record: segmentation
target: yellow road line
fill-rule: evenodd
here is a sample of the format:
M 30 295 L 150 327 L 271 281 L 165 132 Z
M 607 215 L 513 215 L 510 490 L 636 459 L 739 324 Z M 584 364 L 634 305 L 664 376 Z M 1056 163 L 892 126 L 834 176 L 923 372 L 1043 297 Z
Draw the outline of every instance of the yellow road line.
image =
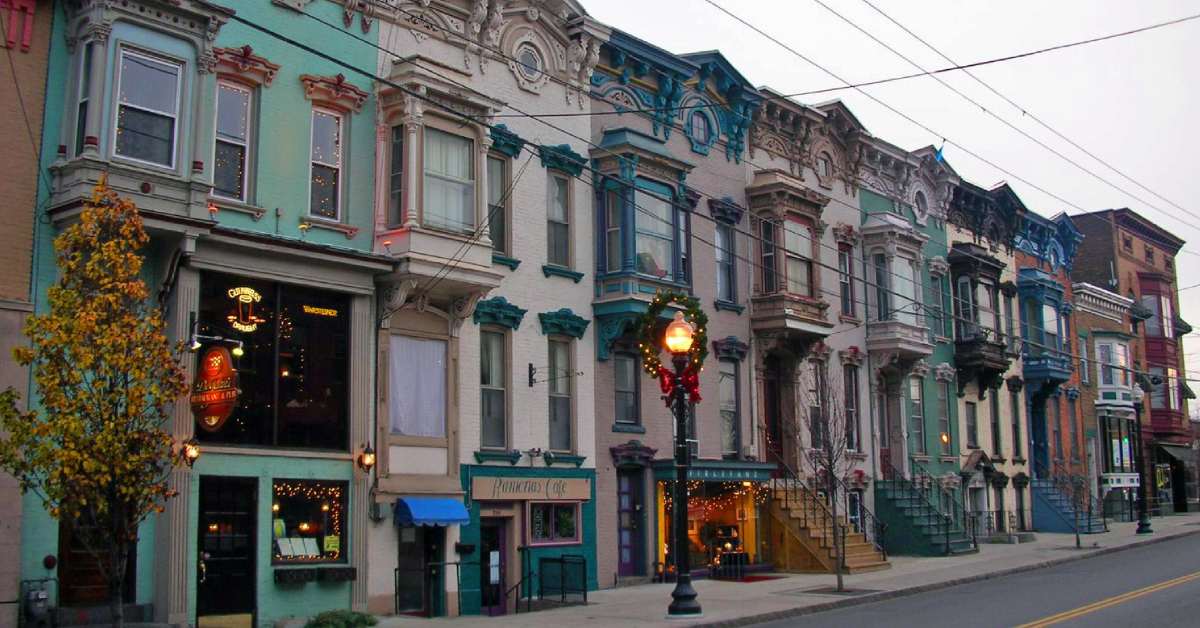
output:
M 1104 599 L 1087 605 L 1053 615 L 1020 626 L 1017 628 L 1041 628 L 1080 617 L 1146 595 L 1195 580 L 1200 579 L 1200 571 Z

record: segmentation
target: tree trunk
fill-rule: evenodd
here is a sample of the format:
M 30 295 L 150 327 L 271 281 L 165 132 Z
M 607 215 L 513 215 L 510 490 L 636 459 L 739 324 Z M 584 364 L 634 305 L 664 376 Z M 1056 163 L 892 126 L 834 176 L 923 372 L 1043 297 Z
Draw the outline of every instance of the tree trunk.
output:
M 128 553 L 128 544 L 125 540 L 114 539 L 110 547 L 110 571 L 108 580 L 109 588 L 109 598 L 111 617 L 113 626 L 120 628 L 124 626 L 123 606 L 124 584 Z
M 840 522 L 838 518 L 838 512 L 836 491 L 837 487 L 831 468 L 829 470 L 827 483 L 831 506 L 832 522 L 832 530 L 834 538 L 835 558 L 836 590 L 840 592 L 844 591 L 844 581 L 843 577 L 844 563 L 844 543 L 842 538 Z

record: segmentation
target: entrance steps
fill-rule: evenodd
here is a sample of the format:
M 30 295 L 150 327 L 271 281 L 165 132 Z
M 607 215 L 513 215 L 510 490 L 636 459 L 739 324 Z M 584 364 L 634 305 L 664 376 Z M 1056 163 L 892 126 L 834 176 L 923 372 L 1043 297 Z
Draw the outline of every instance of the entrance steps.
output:
M 797 485 L 786 488 L 776 488 L 772 494 L 770 511 L 774 519 L 788 531 L 783 546 L 776 549 L 776 568 L 783 571 L 817 572 L 834 573 L 837 565 L 837 550 L 834 542 L 833 519 L 822 499 L 806 487 Z M 845 530 L 844 573 L 853 574 L 883 570 L 891 567 L 884 554 L 861 532 L 853 530 L 847 516 L 839 513 L 837 518 L 839 530 Z

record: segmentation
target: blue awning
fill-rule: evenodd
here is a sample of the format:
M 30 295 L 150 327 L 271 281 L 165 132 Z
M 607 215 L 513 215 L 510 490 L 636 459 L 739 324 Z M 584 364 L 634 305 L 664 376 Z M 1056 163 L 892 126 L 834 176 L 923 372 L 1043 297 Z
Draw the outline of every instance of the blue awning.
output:
M 470 520 L 467 510 L 459 499 L 439 497 L 404 497 L 398 499 L 395 504 L 394 517 L 396 526 L 433 526 L 466 525 Z

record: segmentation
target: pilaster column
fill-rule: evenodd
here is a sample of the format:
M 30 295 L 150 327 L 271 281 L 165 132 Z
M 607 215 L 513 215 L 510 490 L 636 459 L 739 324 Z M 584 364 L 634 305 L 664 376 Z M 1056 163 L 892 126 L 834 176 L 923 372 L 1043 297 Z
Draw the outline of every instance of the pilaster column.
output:
M 92 57 L 88 83 L 88 102 L 83 137 L 83 153 L 93 157 L 98 157 L 101 131 L 101 117 L 103 108 L 103 93 L 108 62 L 108 41 L 111 30 L 111 24 L 101 23 L 95 25 L 85 37 L 89 37 L 92 48 Z
M 480 235 L 478 243 L 491 247 L 490 231 L 490 210 L 487 200 L 487 158 L 492 145 L 492 140 L 486 131 L 482 127 L 480 130 L 479 149 L 477 153 L 476 180 L 475 190 L 476 194 L 476 222 L 475 229 Z
M 372 497 L 370 493 L 370 473 L 363 473 L 357 466 L 357 457 L 363 445 L 367 443 L 373 430 L 372 393 L 375 359 L 373 352 L 375 331 L 373 323 L 374 311 L 370 295 L 354 296 L 351 305 L 351 323 L 350 346 L 351 364 L 350 381 L 353 382 L 350 400 L 350 442 L 353 468 L 353 478 L 350 488 L 350 560 L 358 575 L 351 585 L 351 606 L 355 611 L 366 612 L 368 599 L 369 559 L 367 543 L 368 533 L 368 511 Z
M 197 64 L 194 85 L 196 96 L 193 100 L 195 104 L 192 110 L 192 115 L 191 164 L 185 164 L 179 171 L 191 174 L 193 181 L 207 183 L 212 182 L 214 164 L 210 163 L 214 156 L 217 78 L 214 72 L 215 58 L 206 59 L 202 57 Z M 185 159 L 184 155 L 180 155 L 180 159 Z
M 414 97 L 407 97 L 405 105 L 406 112 L 403 121 L 405 132 L 406 162 L 404 166 L 405 179 L 407 194 L 405 211 L 404 228 L 416 227 L 418 223 L 417 213 L 419 205 L 418 183 L 421 179 L 421 166 L 419 144 L 420 131 L 423 121 L 423 107 L 421 101 Z M 419 86 L 418 90 L 423 96 L 425 89 Z

